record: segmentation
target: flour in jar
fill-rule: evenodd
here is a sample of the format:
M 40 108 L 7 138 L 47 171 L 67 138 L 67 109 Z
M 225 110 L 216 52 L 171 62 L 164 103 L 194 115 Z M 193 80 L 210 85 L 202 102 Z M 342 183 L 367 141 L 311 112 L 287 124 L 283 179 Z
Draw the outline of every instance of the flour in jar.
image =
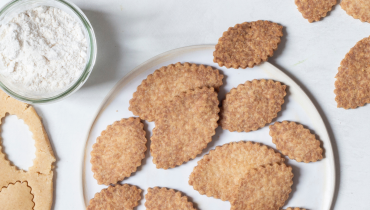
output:
M 26 91 L 41 94 L 61 91 L 71 85 L 80 76 L 84 69 L 88 58 L 87 54 L 88 48 L 88 43 L 80 23 L 74 18 L 62 10 L 54 7 L 47 7 L 43 6 L 28 10 L 18 14 L 8 23 L 1 25 L 0 30 L 0 74 L 9 82 Z

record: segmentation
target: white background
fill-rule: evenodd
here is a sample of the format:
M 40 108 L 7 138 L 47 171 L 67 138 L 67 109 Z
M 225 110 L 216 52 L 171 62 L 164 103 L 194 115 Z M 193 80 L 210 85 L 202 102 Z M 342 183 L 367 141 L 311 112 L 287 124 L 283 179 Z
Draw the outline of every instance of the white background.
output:
M 336 108 L 334 89 L 335 76 L 341 61 L 349 50 L 361 39 L 370 35 L 370 23 L 364 23 L 347 15 L 338 4 L 322 21 L 310 23 L 299 14 L 293 0 L 135 0 L 73 0 L 86 14 L 94 28 L 97 37 L 98 49 L 98 58 L 91 76 L 85 85 L 75 94 L 60 102 L 35 107 L 42 118 L 47 131 L 57 159 L 55 174 L 55 198 L 53 207 L 57 210 L 76 209 L 83 209 L 79 190 L 82 155 L 88 129 L 101 102 L 116 82 L 132 69 L 148 59 L 160 53 L 183 46 L 203 44 L 215 44 L 224 31 L 238 23 L 263 19 L 276 22 L 284 26 L 284 36 L 275 55 L 268 60 L 286 73 L 305 90 L 319 110 L 326 124 L 334 147 L 337 164 L 337 184 L 338 194 L 335 200 L 334 209 L 368 209 L 370 205 L 370 136 L 370 105 L 353 110 L 347 110 Z M 0 6 L 8 2 L 4 0 L 0 0 Z

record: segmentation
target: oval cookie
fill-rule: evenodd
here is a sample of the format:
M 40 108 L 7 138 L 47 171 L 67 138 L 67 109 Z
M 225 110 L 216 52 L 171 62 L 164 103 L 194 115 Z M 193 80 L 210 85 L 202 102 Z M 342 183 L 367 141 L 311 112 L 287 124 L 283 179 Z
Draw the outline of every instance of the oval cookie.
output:
M 258 143 L 246 142 L 240 141 L 242 142 L 235 142 L 216 147 L 216 149 L 211 151 L 200 160 L 189 177 L 189 184 L 202 195 L 206 194 L 209 198 L 211 196 L 225 200 L 231 200 L 235 187 L 248 170 L 257 166 L 275 163 L 282 163 L 284 160 L 279 153 L 277 153 L 272 149 Z
M 322 154 L 323 150 L 320 146 L 320 141 L 315 138 L 315 135 L 310 133 L 310 130 L 306 129 L 301 125 L 293 122 L 284 121 L 281 123 L 277 122 L 269 126 L 270 130 L 269 134 L 272 138 L 273 143 L 277 146 L 275 147 L 282 152 L 282 154 L 289 156 L 290 159 L 293 159 L 299 162 L 304 162 L 306 163 L 311 162 L 315 162 L 323 158 Z
M 342 60 L 336 76 L 335 87 L 334 93 L 336 94 L 336 100 L 338 108 L 352 109 L 356 108 L 360 106 L 364 106 L 366 103 L 370 103 L 370 50 L 369 52 L 370 44 L 370 37 L 363 39 L 356 44 L 346 55 L 344 59 Z
M 231 201 L 231 210 L 276 210 L 283 206 L 285 202 L 288 198 L 291 191 L 291 187 L 293 183 L 292 179 L 293 177 L 292 168 L 288 166 L 288 167 L 283 163 L 279 164 L 275 163 L 271 165 L 262 166 L 249 170 L 243 177 L 240 181 L 236 189 L 233 197 Z
M 141 194 L 142 190 L 137 188 L 136 186 L 132 186 L 127 184 L 121 185 L 118 184 L 114 186 L 110 186 L 107 188 L 102 190 L 98 193 L 95 194 L 94 198 L 91 199 L 87 208 L 87 210 L 106 210 L 110 209 L 115 210 L 115 209 L 120 210 L 133 210 L 138 204 L 141 199 Z
M 213 61 L 220 66 L 224 66 L 227 68 L 242 68 L 244 69 L 248 67 L 252 68 L 253 66 L 261 63 L 261 62 L 266 60 L 273 55 L 273 51 L 277 49 L 283 35 L 282 31 L 283 27 L 279 24 L 268 21 L 259 20 L 254 22 L 246 22 L 241 24 L 237 24 L 224 32 L 221 38 L 219 38 L 218 43 L 215 48 Z
M 157 168 L 162 168 L 166 169 L 174 167 L 195 158 L 199 154 L 206 148 L 208 143 L 212 141 L 212 137 L 215 133 L 215 130 L 218 126 L 217 122 L 219 118 L 218 114 L 219 112 L 217 93 L 215 92 L 213 88 L 203 88 L 186 92 L 174 97 L 172 101 L 168 102 L 161 110 L 155 123 L 155 127 L 151 139 L 150 151 Z
M 33 196 L 31 193 L 31 189 L 27 184 L 27 182 L 16 182 L 15 184 L 11 184 L 8 186 L 4 188 L 0 189 L 0 209 L 9 210 L 33 210 L 34 205 L 33 200 Z
M 195 210 L 194 206 L 193 208 L 193 203 L 188 201 L 188 199 L 186 196 L 182 196 L 180 192 L 176 192 L 172 189 L 169 189 L 156 187 L 154 188 L 148 188 L 148 192 L 145 196 L 146 202 L 145 201 L 145 206 L 147 210 Z
M 290 207 L 285 210 L 307 210 L 305 209 L 296 207 L 294 208 Z
M 117 121 L 107 127 L 97 139 L 96 143 L 93 145 L 93 149 L 91 152 L 91 158 L 92 170 L 94 174 L 94 178 L 98 181 L 99 184 L 106 184 L 104 185 L 114 184 L 122 180 L 127 177 L 131 176 L 131 173 L 135 172 L 140 165 L 142 160 L 145 156 L 145 151 L 147 150 L 146 143 L 147 141 L 145 137 L 146 133 L 143 129 L 143 123 L 141 123 L 139 118 L 122 119 L 121 121 Z
M 222 128 L 230 131 L 245 132 L 253 131 L 265 126 L 266 124 L 271 122 L 277 115 L 277 114 L 281 109 L 281 107 L 284 102 L 284 98 L 286 94 L 286 86 L 281 84 L 280 82 L 275 82 L 271 80 L 254 80 L 252 81 L 248 81 L 231 90 L 226 96 L 226 99 L 222 102 L 222 106 L 220 114 L 220 124 Z
M 346 11 L 346 13 L 356 19 L 359 19 L 363 22 L 370 22 L 370 2 L 365 0 L 342 0 L 340 6 L 341 4 L 341 8 Z
M 187 63 L 181 64 L 182 63 L 177 63 L 162 67 L 149 76 L 137 87 L 137 91 L 133 95 L 133 97 L 130 101 L 130 105 L 129 110 L 133 112 L 134 115 L 140 116 L 141 119 L 149 121 L 154 121 L 157 115 L 157 111 L 168 101 L 169 101 L 175 96 L 183 92 L 203 87 L 213 87 L 217 90 L 222 84 L 223 75 L 217 70 L 209 66 L 199 65 Z
M 295 4 L 297 5 L 299 12 L 301 12 L 303 17 L 309 21 L 311 23 L 315 21 L 319 21 L 321 18 L 326 17 L 328 12 L 332 10 L 332 7 L 337 4 L 337 0 L 295 0 Z

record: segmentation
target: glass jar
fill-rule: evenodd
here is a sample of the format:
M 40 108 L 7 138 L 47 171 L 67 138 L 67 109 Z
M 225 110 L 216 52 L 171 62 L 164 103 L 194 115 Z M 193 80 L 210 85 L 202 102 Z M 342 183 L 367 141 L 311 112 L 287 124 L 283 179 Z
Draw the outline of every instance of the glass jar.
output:
M 32 104 L 39 104 L 57 101 L 67 97 L 79 89 L 85 83 L 92 71 L 95 63 L 97 51 L 97 47 L 95 35 L 92 27 L 89 21 L 83 12 L 77 6 L 70 2 L 63 0 L 14 0 L 3 7 L 0 11 L 0 25 L 7 23 L 17 15 L 22 12 L 41 6 L 48 6 L 58 8 L 67 13 L 79 22 L 82 28 L 86 38 L 88 46 L 87 53 L 87 61 L 84 69 L 80 76 L 66 88 L 57 92 L 41 94 L 33 94 L 18 88 L 4 77 L 0 75 L 0 88 L 12 97 L 24 102 Z

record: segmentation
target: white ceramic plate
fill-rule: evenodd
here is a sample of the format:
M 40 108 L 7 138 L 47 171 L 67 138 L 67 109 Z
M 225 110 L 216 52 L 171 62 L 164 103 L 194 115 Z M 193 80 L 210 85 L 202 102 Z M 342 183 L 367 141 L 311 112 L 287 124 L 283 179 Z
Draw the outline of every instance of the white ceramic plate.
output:
M 213 62 L 214 45 L 202 45 L 181 48 L 170 51 L 157 56 L 137 67 L 120 81 L 107 97 L 95 119 L 88 134 L 82 169 L 82 185 L 85 204 L 88 205 L 90 199 L 94 197 L 94 194 L 108 186 L 98 185 L 91 170 L 90 153 L 97 138 L 106 127 L 116 121 L 133 115 L 128 109 L 130 100 L 138 85 L 150 74 L 160 67 L 179 62 L 188 62 L 212 66 L 222 71 L 225 76 L 224 85 L 220 88 L 219 99 L 222 100 L 230 89 L 248 80 L 259 79 L 271 79 L 282 82 L 288 86 L 288 90 L 282 110 L 273 122 L 287 120 L 299 122 L 311 129 L 323 143 L 325 159 L 314 163 L 299 163 L 293 160 L 287 160 L 287 164 L 293 167 L 294 176 L 291 196 L 284 207 L 300 207 L 312 210 L 330 210 L 335 188 L 335 170 L 332 146 L 324 123 L 318 112 L 308 97 L 296 83 L 281 71 L 267 62 L 253 68 L 243 69 L 238 70 L 222 68 Z M 241 133 L 225 131 L 218 127 L 212 142 L 208 146 L 197 158 L 173 169 L 166 170 L 156 169 L 148 150 L 146 156 L 138 170 L 129 177 L 122 181 L 139 187 L 144 190 L 144 196 L 148 187 L 158 186 L 172 188 L 180 191 L 189 197 L 196 207 L 201 210 L 229 209 L 231 203 L 201 195 L 188 184 L 188 177 L 199 160 L 206 154 L 217 146 L 233 141 L 246 140 L 259 142 L 276 149 L 269 135 L 269 130 L 267 126 L 259 130 L 247 133 Z M 155 123 L 144 122 L 148 140 Z M 145 198 L 140 203 L 138 210 L 144 210 Z

